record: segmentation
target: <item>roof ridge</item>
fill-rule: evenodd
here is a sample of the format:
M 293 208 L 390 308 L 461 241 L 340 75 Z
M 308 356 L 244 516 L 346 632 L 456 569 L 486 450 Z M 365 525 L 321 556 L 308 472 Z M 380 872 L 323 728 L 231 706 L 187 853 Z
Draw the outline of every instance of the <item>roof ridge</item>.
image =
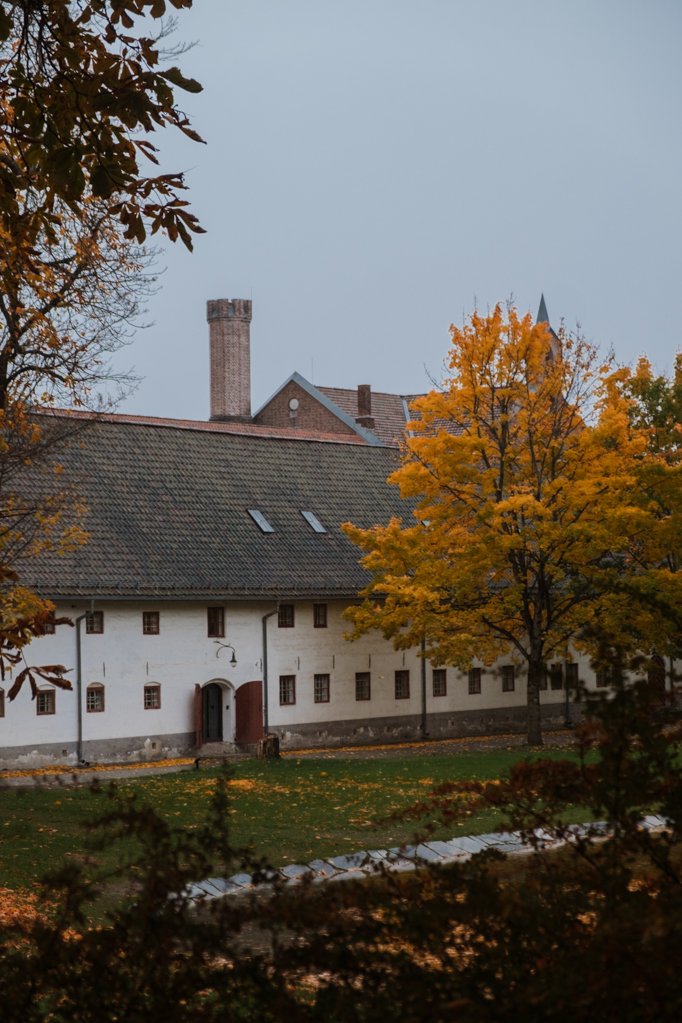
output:
M 349 435 L 319 431 L 305 430 L 299 427 L 279 427 L 247 422 L 229 422 L 176 419 L 120 413 L 98 412 L 89 410 L 36 408 L 37 414 L 103 423 L 145 426 L 166 429 L 172 429 L 260 438 L 343 444 L 355 446 L 367 446 L 366 440 L 359 434 Z

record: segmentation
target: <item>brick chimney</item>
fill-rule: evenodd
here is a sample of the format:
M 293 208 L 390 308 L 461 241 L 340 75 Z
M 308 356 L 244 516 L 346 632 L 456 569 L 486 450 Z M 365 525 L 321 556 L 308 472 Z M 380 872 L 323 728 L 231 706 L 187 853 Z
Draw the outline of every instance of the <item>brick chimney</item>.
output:
M 357 398 L 358 414 L 355 421 L 360 425 L 368 429 L 373 429 L 375 426 L 375 421 L 372 415 L 372 404 L 371 385 L 367 384 L 360 384 L 357 389 Z
M 250 386 L 250 324 L 252 316 L 252 301 L 243 299 L 220 299 L 207 301 L 207 319 L 209 326 L 210 356 L 210 420 L 228 420 L 251 421 Z

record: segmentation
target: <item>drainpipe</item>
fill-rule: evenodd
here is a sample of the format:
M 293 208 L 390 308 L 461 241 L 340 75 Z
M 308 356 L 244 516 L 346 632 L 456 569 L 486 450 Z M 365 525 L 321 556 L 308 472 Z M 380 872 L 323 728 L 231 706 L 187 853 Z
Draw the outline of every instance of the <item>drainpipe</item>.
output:
M 427 737 L 427 712 L 426 693 L 427 689 L 426 685 L 427 677 L 425 653 L 425 637 L 423 636 L 421 642 L 421 731 L 423 740 Z
M 83 752 L 83 718 L 82 695 L 82 658 L 81 635 L 81 623 L 87 616 L 86 612 L 77 617 L 75 622 L 76 630 L 76 655 L 77 659 L 76 672 L 77 706 L 77 761 L 79 765 L 84 763 Z
M 672 655 L 669 658 L 669 672 L 670 694 L 670 702 L 671 706 L 676 706 L 677 701 L 676 692 L 676 685 L 675 660 Z
M 267 633 L 267 620 L 277 614 L 277 608 L 262 616 L 262 638 L 263 660 L 263 725 L 264 735 L 267 736 L 269 728 L 268 711 L 268 656 Z

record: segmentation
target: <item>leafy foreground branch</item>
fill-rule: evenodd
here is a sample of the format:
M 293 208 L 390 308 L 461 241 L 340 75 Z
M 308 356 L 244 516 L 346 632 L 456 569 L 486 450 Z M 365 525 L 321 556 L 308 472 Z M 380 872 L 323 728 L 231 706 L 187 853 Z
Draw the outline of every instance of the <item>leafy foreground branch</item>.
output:
M 87 927 L 86 917 L 100 889 L 75 872 L 50 878 L 47 890 L 56 903 L 51 917 L 6 928 L 0 955 L 0 993 L 7 1022 L 41 1020 L 262 1020 L 347 1021 L 423 1020 L 508 1021 L 678 1020 L 682 996 L 682 920 L 680 834 L 682 776 L 674 733 L 665 734 L 652 713 L 646 688 L 636 686 L 591 704 L 581 745 L 597 749 L 597 760 L 519 764 L 503 782 L 440 787 L 427 806 L 430 817 L 454 818 L 460 802 L 494 806 L 536 843 L 535 853 L 507 860 L 487 852 L 467 862 L 410 875 L 378 874 L 374 881 L 264 890 L 252 898 L 228 897 L 197 909 L 177 895 L 189 880 L 235 869 L 247 859 L 230 846 L 225 828 L 228 809 L 224 789 L 217 794 L 204 828 L 180 834 L 135 802 L 118 799 L 98 826 L 107 842 L 135 840 L 137 852 L 118 880 L 135 880 L 133 897 L 109 911 L 103 924 Z M 578 803 L 609 828 L 581 833 L 554 852 L 542 848 L 547 836 L 567 837 L 566 813 Z M 653 834 L 638 827 L 640 817 L 654 808 L 669 820 L 668 830 Z
M 76 443 L 87 419 L 49 414 L 56 407 L 107 411 L 131 388 L 132 377 L 115 369 L 111 359 L 143 323 L 144 302 L 153 290 L 153 253 L 142 247 L 151 235 L 163 235 L 192 249 L 193 236 L 202 230 L 186 199 L 183 173 L 162 171 L 157 138 L 165 131 L 201 142 L 178 103 L 179 94 L 196 94 L 202 87 L 168 62 L 180 52 L 166 49 L 166 36 L 174 22 L 165 15 L 191 9 L 191 0 L 0 0 L 0 677 L 23 663 L 23 649 L 44 632 L 55 605 L 19 585 L 35 553 L 50 549 L 56 554 L 85 540 L 82 503 L 70 493 L 54 455 L 61 444 Z M 62 688 L 71 688 L 62 664 L 20 670 L 8 695 L 13 700 L 27 678 L 36 696 L 36 678 Z

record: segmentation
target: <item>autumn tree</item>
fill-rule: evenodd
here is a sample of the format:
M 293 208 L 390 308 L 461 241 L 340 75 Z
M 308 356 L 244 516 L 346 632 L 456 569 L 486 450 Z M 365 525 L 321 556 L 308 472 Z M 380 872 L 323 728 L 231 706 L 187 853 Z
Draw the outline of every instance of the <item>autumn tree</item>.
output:
M 631 399 L 630 414 L 633 422 L 648 432 L 650 450 L 663 456 L 669 464 L 678 464 L 682 456 L 682 351 L 675 356 L 672 379 L 661 374 L 655 375 L 650 361 L 644 356 L 639 359 L 634 371 L 625 376 L 624 389 Z
M 110 373 L 106 356 L 124 341 L 147 285 L 145 257 L 140 247 L 149 234 L 161 231 L 191 247 L 191 233 L 200 228 L 182 195 L 185 186 L 182 173 L 157 173 L 157 147 L 151 142 L 155 132 L 168 126 L 198 140 L 176 102 L 174 88 L 196 93 L 201 87 L 167 62 L 153 27 L 169 9 L 190 8 L 192 0 L 99 0 L 38 4 L 25 0 L 1 0 L 0 5 L 0 323 L 0 409 L 19 399 L 35 404 L 54 398 L 81 403 L 94 383 Z
M 667 658 L 670 693 L 676 683 L 675 662 L 682 653 L 682 615 L 679 598 L 680 575 L 682 561 L 682 353 L 677 354 L 671 378 L 655 374 L 648 359 L 641 357 L 633 371 L 624 372 L 618 383 L 628 403 L 630 420 L 647 438 L 646 457 L 639 460 L 637 471 L 637 492 L 639 500 L 655 523 L 655 528 L 636 538 L 629 548 L 630 563 L 648 569 L 619 579 L 618 584 L 640 601 L 645 598 L 656 610 L 667 627 L 656 635 L 645 649 L 655 662 Z
M 425 643 L 425 655 L 437 663 L 468 666 L 474 657 L 490 663 L 503 654 L 514 657 L 526 669 L 528 742 L 534 746 L 542 742 L 540 695 L 548 662 L 571 657 L 572 646 L 583 645 L 596 652 L 601 638 L 590 628 L 600 617 L 628 651 L 656 624 L 656 610 L 645 602 L 632 606 L 624 596 L 614 597 L 609 588 L 614 574 L 637 570 L 632 552 L 657 530 L 651 510 L 636 494 L 639 465 L 646 452 L 646 432 L 632 422 L 621 376 L 584 338 L 551 331 L 547 325 L 498 306 L 490 316 L 474 314 L 464 328 L 451 327 L 450 375 L 441 388 L 415 401 L 403 462 L 391 478 L 414 509 L 412 523 L 399 520 L 368 530 L 347 526 L 347 532 L 365 553 L 363 563 L 372 576 L 361 603 L 349 612 L 356 634 L 377 627 L 401 649 Z M 642 577 L 651 566 L 642 564 Z
M 164 50 L 168 13 L 191 7 L 191 0 L 59 0 L 46 4 L 23 0 L 0 0 L 0 463 L 0 562 L 5 614 L 2 625 L 12 642 L 0 645 L 1 655 L 21 636 L 28 643 L 33 622 L 38 631 L 51 606 L 17 588 L 15 552 L 26 556 L 46 542 L 73 543 L 78 529 L 71 524 L 59 533 L 64 510 L 73 505 L 67 492 L 43 477 L 44 492 L 35 491 L 35 466 L 65 438 L 65 424 L 39 412 L 47 407 L 96 407 L 104 385 L 126 383 L 112 374 L 110 355 L 128 339 L 151 283 L 149 257 L 142 247 L 148 237 L 159 232 L 192 248 L 192 234 L 201 230 L 184 197 L 183 174 L 161 172 L 155 134 L 168 127 L 200 142 L 176 100 L 177 91 L 199 92 L 199 84 L 185 77 L 174 62 L 176 54 Z M 30 466 L 31 483 L 20 469 Z M 55 671 L 52 681 L 66 684 Z

